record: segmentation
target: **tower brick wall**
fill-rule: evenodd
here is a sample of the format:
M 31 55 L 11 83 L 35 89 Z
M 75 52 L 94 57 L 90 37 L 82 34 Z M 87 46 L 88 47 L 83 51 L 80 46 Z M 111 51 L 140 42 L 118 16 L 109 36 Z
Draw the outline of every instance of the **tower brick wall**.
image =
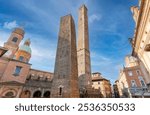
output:
M 52 86 L 51 96 L 54 97 L 63 97 L 68 98 L 75 97 L 79 97 L 78 80 L 78 75 L 77 58 L 76 41 L 75 28 L 74 21 L 71 15 L 66 15 L 68 16 L 61 17 L 58 43 L 57 50 L 55 65 L 54 76 Z
M 88 87 L 92 87 L 91 84 L 92 83 L 91 76 L 91 67 L 90 56 L 89 45 L 89 41 L 88 24 L 88 20 L 87 9 L 85 5 L 82 5 L 79 9 L 78 26 L 78 47 L 77 51 L 78 59 L 78 72 L 80 88 L 81 89 Z

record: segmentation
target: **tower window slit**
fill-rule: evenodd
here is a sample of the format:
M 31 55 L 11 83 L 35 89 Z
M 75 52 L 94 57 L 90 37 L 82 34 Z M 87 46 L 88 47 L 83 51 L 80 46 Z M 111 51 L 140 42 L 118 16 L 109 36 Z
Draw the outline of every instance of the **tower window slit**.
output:
M 61 97 L 62 93 L 62 87 L 60 87 L 59 90 L 59 94 Z

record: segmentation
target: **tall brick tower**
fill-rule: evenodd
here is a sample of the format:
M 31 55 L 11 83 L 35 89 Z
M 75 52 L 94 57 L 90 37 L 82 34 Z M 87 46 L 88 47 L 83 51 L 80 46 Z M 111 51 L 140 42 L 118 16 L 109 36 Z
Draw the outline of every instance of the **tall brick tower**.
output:
M 71 15 L 66 15 L 68 16 L 61 17 L 58 43 L 57 48 L 57 52 L 56 57 L 54 74 L 52 86 L 51 91 L 51 97 L 56 98 L 70 98 L 79 97 L 78 79 L 78 71 L 77 58 L 76 41 L 75 26 L 74 21 Z
M 79 84 L 80 89 L 84 89 L 91 87 L 92 84 L 91 79 L 91 69 L 90 56 L 89 45 L 89 41 L 88 24 L 88 20 L 87 9 L 85 5 L 82 5 L 79 9 L 78 26 L 78 46 L 77 50 L 78 60 L 78 70 L 79 82 L 80 86 Z

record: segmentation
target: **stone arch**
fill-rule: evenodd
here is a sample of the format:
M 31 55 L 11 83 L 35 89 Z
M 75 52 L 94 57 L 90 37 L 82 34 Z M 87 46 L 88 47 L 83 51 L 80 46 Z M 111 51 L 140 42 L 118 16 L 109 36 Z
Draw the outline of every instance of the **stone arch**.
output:
M 43 95 L 43 98 L 50 98 L 51 92 L 49 91 L 45 91 Z
M 30 98 L 31 94 L 32 93 L 28 90 L 26 90 L 22 92 L 20 96 L 20 98 Z
M 2 93 L 2 97 L 5 98 L 12 98 L 16 97 L 16 91 L 12 89 L 8 89 L 10 90 L 6 90 Z
M 33 98 L 41 98 L 42 94 L 43 93 L 39 90 L 35 91 L 33 94 Z

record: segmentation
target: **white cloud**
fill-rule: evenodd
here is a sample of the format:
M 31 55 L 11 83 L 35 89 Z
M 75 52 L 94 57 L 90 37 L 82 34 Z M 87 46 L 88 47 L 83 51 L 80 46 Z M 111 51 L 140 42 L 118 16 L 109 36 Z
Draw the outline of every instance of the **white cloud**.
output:
M 55 60 L 55 48 L 48 49 L 40 46 L 39 47 L 37 46 L 33 46 L 31 45 L 32 52 L 32 56 L 30 62 L 32 64 L 32 68 L 38 69 L 41 70 L 49 71 L 53 72 Z
M 92 14 L 94 15 L 89 16 L 89 22 L 92 23 L 95 21 L 99 21 L 101 18 L 102 17 L 96 14 Z
M 5 32 L 1 30 L 0 31 L 0 46 L 3 46 L 4 42 L 6 42 L 9 37 L 10 33 L 9 32 Z
M 34 47 L 33 45 L 32 50 L 32 55 L 33 59 L 35 59 L 39 60 L 40 58 L 43 59 L 50 59 L 48 60 L 53 59 L 51 60 L 55 59 L 55 52 L 54 51 L 56 50 L 51 48 L 51 50 L 40 47 L 36 47 L 38 46 Z
M 97 66 L 108 65 L 112 63 L 111 58 L 109 57 L 107 57 L 102 54 L 94 52 L 91 52 L 91 54 L 92 66 Z
M 17 22 L 15 20 L 11 22 L 5 22 L 3 26 L 3 28 L 10 29 L 12 29 L 18 26 Z

